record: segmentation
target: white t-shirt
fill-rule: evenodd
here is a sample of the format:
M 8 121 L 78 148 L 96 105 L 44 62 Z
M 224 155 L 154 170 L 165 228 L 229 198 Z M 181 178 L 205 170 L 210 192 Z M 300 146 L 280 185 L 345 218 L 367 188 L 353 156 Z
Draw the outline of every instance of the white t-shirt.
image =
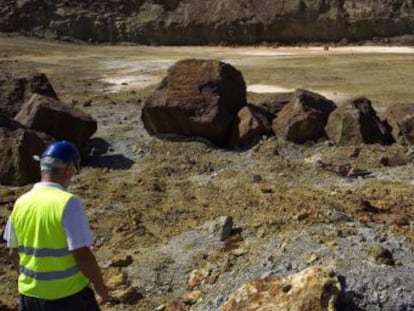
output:
M 75 197 L 69 200 L 64 210 L 62 222 L 69 250 L 71 251 L 83 247 L 90 247 L 93 243 L 93 239 L 89 224 L 83 206 L 79 200 Z M 15 230 L 9 217 L 7 222 L 3 238 L 7 241 L 7 246 L 10 248 L 16 248 L 19 246 Z M 34 185 L 34 187 L 53 187 L 65 190 L 60 184 L 48 182 L 39 182 Z

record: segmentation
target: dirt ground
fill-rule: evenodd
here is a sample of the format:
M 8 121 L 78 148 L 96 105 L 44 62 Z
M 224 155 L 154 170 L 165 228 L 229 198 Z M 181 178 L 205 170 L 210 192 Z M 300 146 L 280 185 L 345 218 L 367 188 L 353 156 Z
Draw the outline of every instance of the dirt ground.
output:
M 346 224 L 341 220 L 332 220 L 332 214 L 338 213 L 373 228 L 383 235 L 396 235 L 414 243 L 413 213 L 414 209 L 412 148 L 404 146 L 365 145 L 350 147 L 336 147 L 324 141 L 299 146 L 271 137 L 264 137 L 258 145 L 247 151 L 236 152 L 219 149 L 200 139 L 188 139 L 172 136 L 155 138 L 147 134 L 140 119 L 140 111 L 146 97 L 171 64 L 180 58 L 203 57 L 219 58 L 236 66 L 244 75 L 250 90 L 273 91 L 277 89 L 307 88 L 331 94 L 333 99 L 362 94 L 374 100 L 378 107 L 414 100 L 414 91 L 407 82 L 414 79 L 414 50 L 410 48 L 344 48 L 325 51 L 321 48 L 256 48 L 190 47 L 84 46 L 1 36 L 0 41 L 0 70 L 17 73 L 40 71 L 47 73 L 59 96 L 67 102 L 83 109 L 98 120 L 98 131 L 90 143 L 94 149 L 70 188 L 84 202 L 96 241 L 94 249 L 108 281 L 125 268 L 114 268 L 111 262 L 116 258 L 132 257 L 134 267 L 151 267 L 167 275 L 171 267 L 155 255 L 157 250 L 181 235 L 201 228 L 221 216 L 232 216 L 236 226 L 246 234 L 259 237 L 264 243 L 276 232 L 291 235 L 309 226 L 330 224 L 340 231 Z M 142 300 L 104 306 L 104 310 L 155 310 L 181 297 L 187 286 L 183 282 L 180 288 L 148 289 L 137 284 Z M 16 310 L 16 275 L 7 259 L 5 245 L 0 245 L 0 310 Z M 0 226 L 4 225 L 11 205 L 18 196 L 29 189 L 31 185 L 24 187 L 0 187 Z M 401 156 L 409 159 L 405 166 L 387 167 L 380 163 L 383 157 Z M 223 263 L 229 255 L 226 251 L 206 251 L 217 262 Z M 367 172 L 358 177 L 349 172 L 351 168 Z M 139 284 L 129 273 L 129 283 Z M 250 94 L 252 100 L 260 98 L 261 94 Z M 187 273 L 197 265 L 190 262 Z

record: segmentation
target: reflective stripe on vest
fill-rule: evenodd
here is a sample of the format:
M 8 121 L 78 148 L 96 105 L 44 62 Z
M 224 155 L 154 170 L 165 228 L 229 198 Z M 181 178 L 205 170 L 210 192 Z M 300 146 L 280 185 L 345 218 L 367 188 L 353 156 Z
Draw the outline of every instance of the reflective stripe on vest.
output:
M 20 253 L 24 253 L 25 255 L 29 255 L 37 257 L 61 257 L 66 256 L 70 254 L 70 252 L 67 248 L 57 249 L 44 248 L 40 249 L 32 247 L 29 247 L 19 246 L 18 249 Z
M 64 271 L 60 271 L 40 272 L 36 272 L 29 269 L 23 266 L 19 266 L 19 272 L 33 279 L 44 281 L 47 281 L 61 279 L 69 277 L 76 274 L 79 270 L 77 266 L 72 267 Z

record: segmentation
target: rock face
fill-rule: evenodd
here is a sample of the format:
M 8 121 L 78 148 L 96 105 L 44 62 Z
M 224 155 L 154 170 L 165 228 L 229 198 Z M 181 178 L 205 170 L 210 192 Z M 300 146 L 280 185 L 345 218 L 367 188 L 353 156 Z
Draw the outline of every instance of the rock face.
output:
M 0 9 L 0 31 L 19 31 L 50 32 L 62 36 L 69 36 L 85 40 L 91 39 L 99 41 L 131 41 L 146 44 L 210 44 L 227 43 L 250 44 L 267 41 L 287 42 L 340 40 L 344 38 L 351 40 L 358 40 L 406 34 L 411 34 L 414 29 L 414 9 L 411 0 L 393 0 L 385 1 L 363 0 L 325 1 L 303 0 L 237 0 L 219 1 L 197 0 L 192 1 L 168 0 L 153 1 L 149 0 L 65 1 L 46 1 L 42 0 L 20 1 L 4 0 Z
M 71 141 L 81 149 L 90 137 L 94 134 L 97 129 L 97 122 L 91 116 L 80 110 L 67 105 L 50 97 L 35 94 L 30 99 L 21 109 L 14 119 L 28 128 L 47 133 L 57 139 L 63 139 Z
M 316 140 L 324 136 L 325 136 L 324 128 L 328 119 L 329 115 L 336 107 L 333 102 L 318 94 L 304 90 L 296 90 L 290 97 L 289 102 L 284 105 L 282 109 L 274 120 L 272 127 L 277 136 L 283 137 L 289 141 L 300 144 L 310 140 Z
M 325 130 L 330 140 L 339 145 L 358 145 L 362 143 L 370 144 L 374 143 L 389 144 L 393 142 L 389 127 L 378 118 L 376 113 L 371 104 L 370 100 L 363 97 L 353 99 L 336 109 L 329 117 Z
M 51 140 L 51 138 L 42 133 L 22 128 L 10 121 L 8 127 L 3 126 L 5 123 L 0 124 L 0 144 L 2 147 L 0 150 L 0 184 L 7 185 L 12 185 L 19 186 L 38 181 L 40 176 L 39 171 L 39 164 L 33 159 L 33 155 L 40 154 Z
M 142 119 L 148 132 L 153 135 L 158 134 L 173 133 L 188 136 L 197 136 L 205 138 L 221 146 L 226 145 L 229 131 L 238 111 L 246 104 L 246 86 L 241 73 L 230 65 L 218 61 L 189 59 L 178 62 L 169 69 L 167 75 L 155 91 L 148 99 L 143 108 Z
M 392 129 L 391 133 L 395 141 L 402 144 L 414 144 L 414 104 L 401 104 L 397 105 L 392 105 L 387 108 L 383 115 L 383 119 L 385 119 Z
M 304 310 L 321 311 L 332 311 L 336 310 L 336 302 L 341 289 L 338 279 L 331 276 L 320 268 L 309 268 L 297 274 L 284 277 L 270 277 L 250 282 L 245 284 L 223 304 L 221 311 L 230 311 L 255 310 L 259 311 L 272 310 L 279 310 L 300 311 Z
M 229 141 L 229 146 L 233 148 L 236 147 L 246 147 L 250 146 L 254 144 L 264 135 L 268 135 L 273 134 L 272 127 L 272 121 L 275 115 L 273 115 L 263 108 L 256 106 L 248 104 L 239 111 L 236 118 L 231 131 Z
M 57 99 L 57 96 L 53 88 L 45 74 L 40 73 L 36 73 L 26 76 L 14 77 L 10 75 L 4 75 L 0 76 L 0 114 L 12 119 L 19 111 L 24 103 L 35 93 Z

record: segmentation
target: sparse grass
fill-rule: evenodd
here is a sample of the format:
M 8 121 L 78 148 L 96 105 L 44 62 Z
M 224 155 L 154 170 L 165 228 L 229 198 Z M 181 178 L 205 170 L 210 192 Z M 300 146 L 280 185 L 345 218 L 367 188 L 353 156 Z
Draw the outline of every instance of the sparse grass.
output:
M 397 103 L 414 101 L 414 90 L 410 82 L 414 80 L 414 53 L 401 54 L 395 53 L 357 53 L 353 51 L 327 51 L 301 48 L 281 49 L 266 48 L 180 47 L 107 46 L 76 45 L 42 40 L 36 40 L 18 37 L 14 38 L 0 37 L 0 53 L 8 54 L 7 58 L 0 58 L 0 71 L 26 72 L 41 71 L 48 75 L 57 91 L 64 99 L 80 99 L 101 94 L 108 86 L 99 79 L 110 77 L 130 76 L 151 77 L 158 81 L 164 76 L 169 65 L 180 59 L 187 58 L 216 58 L 230 63 L 242 72 L 247 84 L 260 84 L 273 85 L 291 89 L 302 88 L 335 94 L 354 96 L 365 96 L 371 99 L 376 106 L 385 106 Z M 250 94 L 249 100 L 254 101 L 263 97 Z M 113 63 L 115 66 L 106 66 Z
M 267 62 L 261 61 L 254 65 L 245 66 L 241 65 L 240 67 L 248 84 L 263 84 L 276 85 L 288 88 L 299 88 L 312 89 L 318 91 L 327 91 L 354 96 L 365 96 L 371 99 L 376 105 L 381 106 L 403 102 L 414 102 L 414 91 L 410 82 L 414 77 L 414 55 L 408 54 L 356 54 L 335 55 L 328 55 L 293 57 L 274 59 Z

